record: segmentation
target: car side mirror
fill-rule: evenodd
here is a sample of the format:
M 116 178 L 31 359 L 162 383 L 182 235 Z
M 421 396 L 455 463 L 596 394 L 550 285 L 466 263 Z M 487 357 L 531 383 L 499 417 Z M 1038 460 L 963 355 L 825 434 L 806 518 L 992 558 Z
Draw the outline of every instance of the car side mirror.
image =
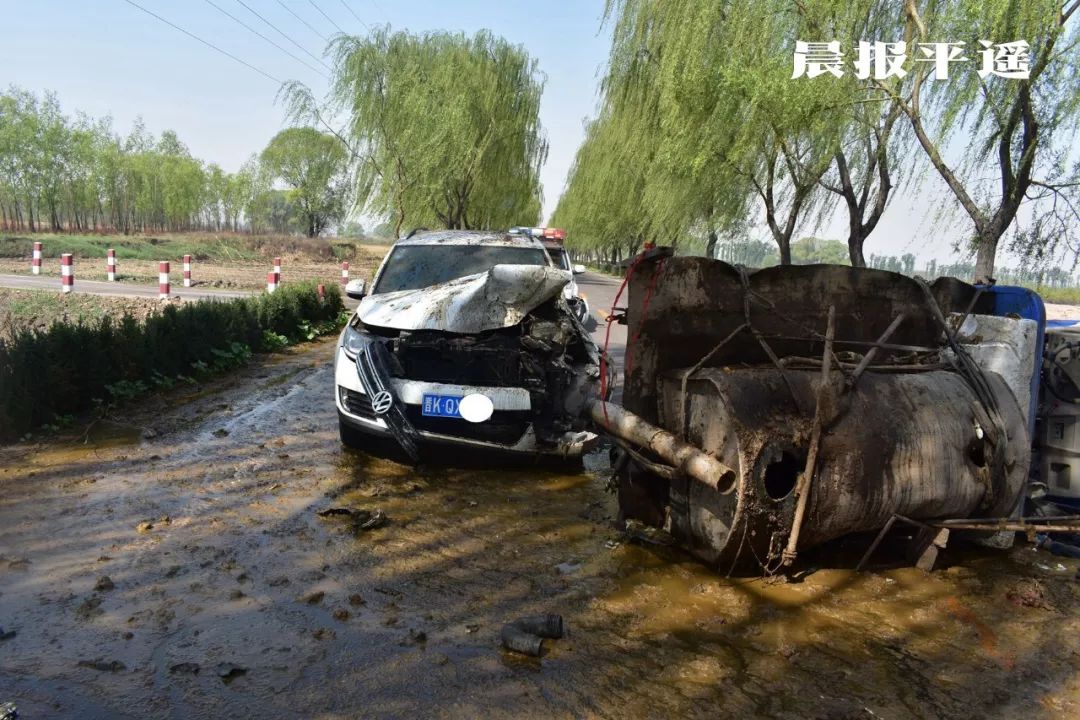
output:
M 366 294 L 366 281 L 362 279 L 350 281 L 345 288 L 345 292 L 348 297 L 355 299 L 362 299 Z
M 585 273 L 586 269 L 584 265 L 580 264 L 574 264 L 572 270 L 573 274 L 577 275 Z

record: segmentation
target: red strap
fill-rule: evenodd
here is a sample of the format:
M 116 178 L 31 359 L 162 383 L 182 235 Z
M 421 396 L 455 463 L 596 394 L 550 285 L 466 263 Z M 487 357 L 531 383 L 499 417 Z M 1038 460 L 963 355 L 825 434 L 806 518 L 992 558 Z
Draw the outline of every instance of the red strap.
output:
M 637 267 L 645 258 L 644 252 L 637 255 L 630 264 L 626 274 L 614 299 L 611 310 L 606 319 L 607 325 L 603 352 L 601 356 L 601 400 L 606 402 L 608 373 L 607 362 L 607 355 L 610 339 L 610 332 L 614 319 L 615 310 L 624 291 L 627 287 L 631 277 Z M 651 279 L 643 305 L 643 316 L 647 311 L 648 307 L 656 282 L 664 263 L 664 258 L 661 258 Z M 631 368 L 630 351 L 633 341 L 627 343 L 626 354 L 627 362 L 626 371 L 628 374 Z M 608 422 L 606 403 L 603 407 L 605 422 Z M 635 341 L 641 336 L 641 327 L 633 339 Z

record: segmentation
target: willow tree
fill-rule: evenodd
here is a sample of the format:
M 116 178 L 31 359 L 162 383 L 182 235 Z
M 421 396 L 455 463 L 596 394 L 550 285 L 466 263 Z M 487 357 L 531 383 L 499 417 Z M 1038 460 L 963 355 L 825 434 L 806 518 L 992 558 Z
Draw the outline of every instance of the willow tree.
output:
M 539 171 L 548 149 L 539 120 L 539 107 L 544 81 L 536 63 L 523 48 L 484 31 L 470 37 L 459 33 L 435 32 L 419 35 L 376 28 L 368 37 L 338 36 L 327 50 L 335 68 L 326 108 L 316 108 L 309 93 L 298 84 L 285 87 L 285 96 L 294 117 L 343 116 L 348 119 L 342 137 L 356 157 L 356 198 L 363 213 L 393 217 L 396 233 L 405 225 L 453 228 L 492 228 L 537 222 L 540 209 Z
M 316 237 L 326 228 L 344 216 L 346 190 L 347 152 L 337 138 L 309 127 L 295 127 L 283 130 L 273 137 L 260 156 L 260 165 L 268 180 L 284 183 L 288 188 L 288 198 L 303 215 L 306 235 Z
M 835 110 L 850 101 L 851 89 L 845 85 L 814 87 L 791 81 L 791 48 L 801 22 L 785 0 L 731 0 L 722 3 L 686 0 L 608 0 L 607 13 L 613 25 L 613 42 L 604 91 L 604 107 L 620 105 L 632 97 L 651 117 L 641 125 L 656 128 L 655 159 L 644 192 L 643 211 L 661 226 L 684 229 L 704 225 L 713 247 L 718 228 L 738 224 L 753 215 L 763 219 L 784 263 L 790 262 L 790 243 L 825 197 L 819 183 L 830 166 L 840 139 L 843 115 Z
M 904 21 L 914 28 L 915 41 L 964 43 L 946 78 L 937 79 L 934 63 L 919 63 L 900 90 L 881 86 L 898 101 L 922 152 L 972 223 L 976 278 L 991 277 L 999 244 L 1026 202 L 1035 201 L 1032 213 L 1060 220 L 1058 237 L 1073 232 L 1079 217 L 1074 193 L 1079 179 L 1072 147 L 1080 105 L 1080 21 L 1075 18 L 1079 0 L 904 0 Z M 963 145 L 964 153 L 956 158 L 949 151 L 951 145 Z
M 612 262 L 619 261 L 623 252 L 631 255 L 646 242 L 656 239 L 648 218 L 643 211 L 643 197 L 646 179 L 653 160 L 647 134 L 644 138 L 627 125 L 635 122 L 635 117 L 608 111 L 586 125 L 585 139 L 578 150 L 568 176 L 566 188 L 560 198 L 551 220 L 552 224 L 567 230 L 569 246 L 575 251 L 588 253 L 594 257 Z M 627 142 L 630 137 L 640 138 L 640 142 Z

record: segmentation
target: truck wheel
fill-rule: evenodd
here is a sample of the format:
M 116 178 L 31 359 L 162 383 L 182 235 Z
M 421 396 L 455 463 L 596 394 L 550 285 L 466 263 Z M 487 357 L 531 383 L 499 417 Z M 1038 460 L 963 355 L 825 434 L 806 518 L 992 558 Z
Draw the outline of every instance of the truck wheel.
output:
M 339 434 L 341 443 L 346 447 L 353 449 L 362 449 L 365 445 L 363 434 L 354 428 L 339 420 Z

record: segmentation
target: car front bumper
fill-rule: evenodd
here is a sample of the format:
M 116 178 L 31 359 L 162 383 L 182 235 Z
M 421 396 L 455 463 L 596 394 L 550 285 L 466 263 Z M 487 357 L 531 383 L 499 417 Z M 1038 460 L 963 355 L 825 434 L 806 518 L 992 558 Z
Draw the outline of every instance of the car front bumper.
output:
M 529 392 L 524 388 L 487 387 L 416 381 L 392 378 L 390 383 L 398 402 L 404 405 L 406 414 L 413 423 L 421 441 L 426 444 L 448 445 L 522 454 L 535 454 L 571 458 L 579 457 L 596 445 L 598 438 L 595 433 L 585 431 L 565 433 L 555 444 L 540 441 L 536 436 L 531 418 L 532 410 Z M 340 421 L 359 431 L 389 438 L 392 434 L 385 421 L 373 411 L 354 362 L 339 345 L 335 359 L 335 400 Z M 490 420 L 478 424 L 454 418 L 425 418 L 421 412 L 423 396 L 429 394 L 461 397 L 475 393 L 482 394 L 491 399 L 495 412 Z

